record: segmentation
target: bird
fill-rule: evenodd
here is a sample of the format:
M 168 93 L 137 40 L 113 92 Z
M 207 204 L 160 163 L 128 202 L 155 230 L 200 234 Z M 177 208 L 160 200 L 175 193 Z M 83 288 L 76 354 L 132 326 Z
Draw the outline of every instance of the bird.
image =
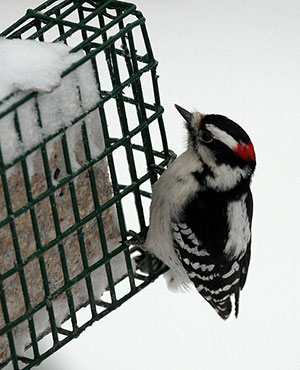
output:
M 240 292 L 245 285 L 251 256 L 251 230 L 253 211 L 253 199 L 250 187 L 256 164 L 256 157 L 253 144 L 249 136 L 240 125 L 225 116 L 217 114 L 204 114 L 197 111 L 191 112 L 175 104 L 176 109 L 184 119 L 188 137 L 186 150 L 172 162 L 153 185 L 149 227 L 144 245 L 145 249 L 170 268 L 165 275 L 170 290 L 186 290 L 192 284 L 200 294 L 213 308 L 222 319 L 227 319 L 232 311 L 232 299 L 235 299 L 235 316 L 238 317 Z

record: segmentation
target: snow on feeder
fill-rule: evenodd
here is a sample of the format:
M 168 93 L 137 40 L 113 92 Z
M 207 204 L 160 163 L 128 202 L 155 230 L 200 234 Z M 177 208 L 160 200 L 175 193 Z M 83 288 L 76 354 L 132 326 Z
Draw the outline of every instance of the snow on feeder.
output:
M 49 0 L 34 10 L 28 10 L 25 16 L 1 34 L 0 43 L 1 60 L 0 71 L 0 277 L 0 367 L 11 366 L 15 369 L 33 367 L 83 331 L 87 327 L 113 310 L 157 278 L 165 269 L 153 269 L 150 255 L 147 259 L 150 273 L 142 273 L 136 266 L 135 259 L 140 253 L 138 248 L 129 247 L 125 243 L 130 227 L 145 235 L 151 187 L 157 176 L 147 168 L 152 164 L 166 165 L 169 158 L 157 83 L 156 67 L 142 14 L 132 4 L 115 1 L 103 1 Z M 40 347 L 42 338 L 50 338 L 47 343 Z

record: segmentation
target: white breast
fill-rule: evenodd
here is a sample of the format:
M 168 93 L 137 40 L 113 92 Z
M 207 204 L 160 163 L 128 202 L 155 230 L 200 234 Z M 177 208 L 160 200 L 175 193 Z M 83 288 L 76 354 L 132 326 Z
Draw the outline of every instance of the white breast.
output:
M 173 246 L 173 240 L 171 232 L 171 220 L 176 222 L 179 218 L 180 212 L 185 204 L 196 194 L 199 189 L 199 184 L 193 176 L 193 172 L 202 170 L 202 165 L 195 153 L 191 151 L 187 151 L 177 158 L 162 175 L 158 181 L 154 184 L 153 189 L 150 217 L 150 224 L 145 244 L 145 248 L 160 259 L 173 270 L 175 269 L 181 275 L 186 276 L 186 273 L 178 259 Z

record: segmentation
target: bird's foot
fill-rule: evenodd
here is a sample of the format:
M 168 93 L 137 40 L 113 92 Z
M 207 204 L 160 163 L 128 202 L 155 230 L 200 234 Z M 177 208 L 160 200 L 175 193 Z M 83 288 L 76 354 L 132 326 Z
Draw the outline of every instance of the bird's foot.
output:
M 170 159 L 168 165 L 169 165 L 174 162 L 177 157 L 177 154 L 173 151 L 169 149 L 169 153 Z
M 136 268 L 142 272 L 146 274 L 150 274 L 150 270 L 155 273 L 160 270 L 163 266 L 165 266 L 163 262 L 154 256 L 152 254 L 151 256 L 142 250 L 141 249 L 141 254 L 138 256 L 134 258 L 134 259 L 136 263 Z M 152 265 L 151 270 L 150 268 Z
M 149 171 L 153 171 L 155 173 L 159 175 L 162 175 L 165 170 L 166 169 L 162 166 L 154 164 L 153 164 L 149 166 L 148 169 Z
M 165 170 L 165 168 L 164 167 L 159 165 L 154 164 L 149 166 L 149 170 L 154 171 L 156 174 L 161 175 L 162 175 Z M 169 149 L 169 154 L 170 160 L 169 158 L 168 166 L 173 162 L 174 162 L 177 157 L 176 153 L 174 151 L 170 150 Z
M 125 241 L 124 244 L 128 246 L 132 245 L 137 246 L 143 246 L 145 242 L 145 239 L 138 234 L 132 230 L 129 230 L 128 233 L 129 236 L 131 236 L 131 239 Z

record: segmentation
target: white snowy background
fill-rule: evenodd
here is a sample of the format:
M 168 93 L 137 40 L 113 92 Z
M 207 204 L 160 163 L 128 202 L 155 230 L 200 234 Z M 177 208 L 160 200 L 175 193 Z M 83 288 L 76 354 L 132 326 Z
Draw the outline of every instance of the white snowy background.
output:
M 122 307 L 88 329 L 77 339 L 72 341 L 41 364 L 41 370 L 71 370 L 92 369 L 115 370 L 123 369 L 142 370 L 194 370 L 198 369 L 217 370 L 300 370 L 300 274 L 299 270 L 300 246 L 300 195 L 299 165 L 300 155 L 300 0 L 244 0 L 184 0 L 133 0 L 147 19 L 147 25 L 154 52 L 159 64 L 161 101 L 165 108 L 164 118 L 170 147 L 179 154 L 185 148 L 185 134 L 181 118 L 173 107 L 174 102 L 190 110 L 196 108 L 205 113 L 221 113 L 241 124 L 251 136 L 256 149 L 258 166 L 252 187 L 255 201 L 252 258 L 247 284 L 241 296 L 240 317 L 223 322 L 203 299 L 195 291 L 185 294 L 168 292 L 163 277 L 126 303 Z M 2 31 L 24 14 L 26 9 L 40 5 L 40 0 L 1 0 L 0 27 Z

